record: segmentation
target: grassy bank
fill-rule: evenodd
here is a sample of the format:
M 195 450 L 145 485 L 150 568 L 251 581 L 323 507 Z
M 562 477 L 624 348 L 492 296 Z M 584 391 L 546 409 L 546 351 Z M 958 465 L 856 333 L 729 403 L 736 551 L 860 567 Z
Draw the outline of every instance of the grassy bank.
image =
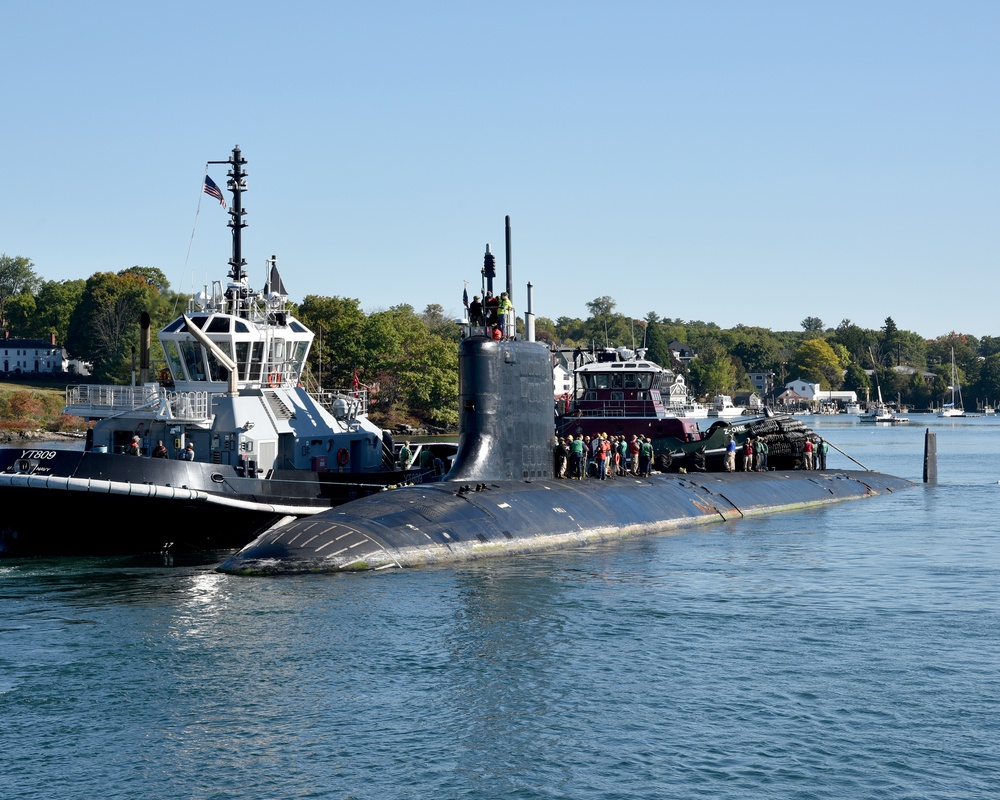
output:
M 65 393 L 62 387 L 54 388 L 50 385 L 33 385 L 28 383 L 0 381 L 0 430 L 8 431 L 29 430 L 44 430 L 53 432 L 79 430 L 85 427 L 84 421 L 79 417 L 65 415 L 61 413 L 65 403 Z

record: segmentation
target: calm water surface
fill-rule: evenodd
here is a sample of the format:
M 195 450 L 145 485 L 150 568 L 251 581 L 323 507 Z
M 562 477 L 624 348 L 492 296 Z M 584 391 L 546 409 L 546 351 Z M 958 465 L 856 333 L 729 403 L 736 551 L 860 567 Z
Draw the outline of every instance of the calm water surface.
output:
M 816 430 L 869 467 L 920 480 L 923 431 L 929 424 L 938 434 L 940 482 L 883 498 L 700 528 L 563 553 L 393 573 L 250 580 L 217 574 L 212 559 L 195 562 L 129 559 L 0 561 L 0 746 L 4 755 L 2 798 L 919 798 L 994 798 L 1000 785 L 1000 419 L 942 421 L 914 416 L 910 427 L 874 429 L 834 418 L 815 420 Z M 850 463 L 835 454 L 831 467 Z

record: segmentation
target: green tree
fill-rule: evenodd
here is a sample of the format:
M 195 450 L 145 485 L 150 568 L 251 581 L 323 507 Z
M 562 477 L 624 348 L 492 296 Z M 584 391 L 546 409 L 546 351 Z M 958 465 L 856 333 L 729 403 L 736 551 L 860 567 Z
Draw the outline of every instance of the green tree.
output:
M 871 368 L 871 359 L 869 355 L 869 348 L 876 344 L 878 337 L 875 331 L 857 326 L 848 319 L 844 319 L 835 330 L 830 340 L 831 344 L 835 342 L 844 346 L 850 355 L 852 361 L 861 365 L 866 369 Z
M 831 390 L 838 390 L 843 383 L 842 370 L 840 360 L 830 344 L 820 337 L 804 341 L 795 352 L 793 359 L 794 369 L 801 379 L 814 383 L 824 384 Z
M 74 310 L 79 303 L 86 287 L 86 281 L 82 279 L 54 281 L 44 281 L 35 296 L 36 311 L 31 321 L 30 335 L 35 338 L 47 338 L 54 333 L 58 344 L 65 344 L 68 334 L 70 320 Z
M 647 324 L 645 336 L 647 351 L 647 358 L 665 368 L 673 368 L 673 359 L 668 346 L 670 341 L 666 336 L 665 327 L 659 322 L 655 320 L 656 315 L 652 313 L 646 317 Z
M 560 346 L 561 342 L 556 324 L 554 321 L 546 317 L 536 317 L 535 322 L 535 332 L 536 340 L 548 343 L 551 346 Z
M 699 351 L 699 357 L 690 363 L 689 370 L 692 394 L 710 398 L 717 394 L 733 394 L 739 378 L 736 368 L 728 353 L 721 344 L 709 344 Z
M 815 334 L 822 333 L 824 329 L 824 324 L 821 318 L 812 316 L 808 316 L 800 322 L 800 325 L 807 334 Z
M 995 404 L 1000 396 L 1000 353 L 995 353 L 985 358 L 980 371 L 978 380 L 973 388 L 974 395 L 984 403 L 991 403 Z
M 29 292 L 24 292 L 9 299 L 6 306 L 7 322 L 7 329 L 14 335 L 21 338 L 38 338 L 35 332 L 34 321 L 37 315 L 37 303 L 34 295 Z
M 169 283 L 164 274 L 159 268 L 149 267 L 134 266 L 116 273 L 120 276 L 132 275 L 139 278 L 150 286 L 156 289 L 159 294 L 163 294 L 167 292 L 169 288 Z
M 369 316 L 362 337 L 370 353 L 365 371 L 374 374 L 373 383 L 378 386 L 376 407 L 380 418 L 386 422 L 397 422 L 408 415 L 421 422 L 439 427 L 453 426 L 458 420 L 457 348 L 455 342 L 430 332 L 422 319 L 415 314 L 409 305 L 401 305 Z
M 66 347 L 76 357 L 93 362 L 95 375 L 101 380 L 109 382 L 128 378 L 131 366 L 130 349 L 138 345 L 138 324 L 141 313 L 151 305 L 151 298 L 159 292 L 137 275 L 117 275 L 113 273 L 95 273 L 87 282 L 81 297 L 71 316 L 67 336 Z
M 298 317 L 316 335 L 309 357 L 310 372 L 324 388 L 345 388 L 350 386 L 354 372 L 358 369 L 361 380 L 366 381 L 364 373 L 369 357 L 363 338 L 359 335 L 366 325 L 366 319 L 357 299 L 307 295 L 298 307 Z
M 576 318 L 572 318 L 563 316 L 556 319 L 555 323 L 558 339 L 562 346 L 567 347 L 579 346 L 584 347 L 588 346 L 586 330 L 583 320 Z
M 842 389 L 846 391 L 855 391 L 859 398 L 864 398 L 870 389 L 872 384 L 864 368 L 853 360 L 847 367 L 845 373 L 842 385 Z
M 746 371 L 753 372 L 769 370 L 774 370 L 782 351 L 781 343 L 768 329 L 739 326 L 733 331 L 738 335 L 732 347 L 732 354 L 738 358 Z
M 7 306 L 11 299 L 25 293 L 33 293 L 40 281 L 34 270 L 34 266 L 30 259 L 22 256 L 9 256 L 5 254 L 0 254 L 0 330 L 8 330 Z

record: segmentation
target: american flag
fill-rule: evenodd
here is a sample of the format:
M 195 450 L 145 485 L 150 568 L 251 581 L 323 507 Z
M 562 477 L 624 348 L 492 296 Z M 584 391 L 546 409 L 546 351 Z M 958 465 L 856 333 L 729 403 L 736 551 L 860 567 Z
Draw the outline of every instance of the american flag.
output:
M 203 189 L 205 193 L 218 200 L 225 210 L 227 207 L 227 203 L 220 189 L 210 177 L 206 175 Z
M 463 305 L 467 310 L 469 307 L 469 301 L 467 291 L 467 287 L 463 291 Z

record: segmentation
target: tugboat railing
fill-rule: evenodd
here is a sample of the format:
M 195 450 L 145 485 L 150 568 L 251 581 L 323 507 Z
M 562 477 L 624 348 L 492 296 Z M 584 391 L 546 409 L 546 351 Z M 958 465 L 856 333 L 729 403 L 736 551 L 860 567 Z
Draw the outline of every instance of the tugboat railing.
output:
M 368 392 L 364 389 L 330 389 L 309 392 L 310 396 L 331 414 L 338 415 L 339 409 L 334 405 L 339 401 L 344 401 L 340 406 L 345 407 L 349 418 L 366 415 L 368 411 Z
M 91 418 L 107 418 L 128 414 L 136 414 L 153 418 L 162 418 L 186 421 L 203 421 L 210 418 L 210 396 L 208 392 L 187 392 L 167 391 L 163 387 L 149 385 L 139 386 L 97 385 L 85 384 L 67 387 L 64 413 Z
M 647 401 L 610 401 L 602 402 L 586 401 L 586 407 L 579 408 L 575 416 L 590 417 L 617 417 L 640 418 L 659 418 L 665 415 L 662 405 L 658 407 Z M 567 416 L 573 416 L 572 412 Z

